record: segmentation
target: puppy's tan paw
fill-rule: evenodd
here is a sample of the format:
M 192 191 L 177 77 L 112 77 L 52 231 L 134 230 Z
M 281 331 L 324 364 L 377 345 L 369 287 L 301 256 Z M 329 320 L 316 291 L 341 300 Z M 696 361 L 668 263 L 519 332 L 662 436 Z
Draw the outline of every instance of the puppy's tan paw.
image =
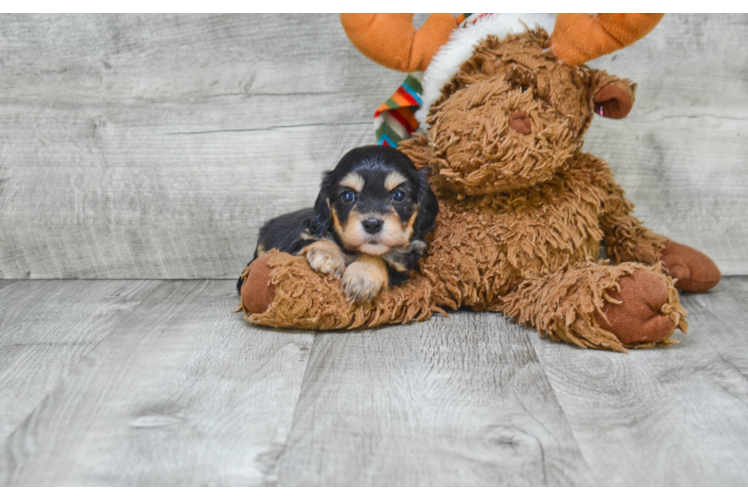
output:
M 380 258 L 369 256 L 362 256 L 346 268 L 342 280 L 345 291 L 348 298 L 357 302 L 366 302 L 376 297 L 388 284 L 388 272 L 385 264 Z
M 306 248 L 306 255 L 310 265 L 314 270 L 327 275 L 332 275 L 340 279 L 346 268 L 345 258 L 338 246 L 329 241 L 324 240 L 313 243 Z

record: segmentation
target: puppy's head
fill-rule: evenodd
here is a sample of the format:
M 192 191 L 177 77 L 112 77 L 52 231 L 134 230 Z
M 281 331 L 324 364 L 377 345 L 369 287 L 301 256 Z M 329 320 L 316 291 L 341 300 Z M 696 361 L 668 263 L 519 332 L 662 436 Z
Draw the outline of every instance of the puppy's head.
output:
M 351 150 L 340 161 L 334 170 L 325 174 L 315 208 L 315 212 L 310 231 L 317 237 L 321 237 L 332 228 L 346 248 L 352 251 L 372 255 L 382 255 L 397 247 L 407 246 L 413 239 L 421 239 L 433 228 L 438 209 L 437 201 L 428 183 L 425 171 L 418 171 L 406 155 L 395 149 L 383 146 L 366 146 Z

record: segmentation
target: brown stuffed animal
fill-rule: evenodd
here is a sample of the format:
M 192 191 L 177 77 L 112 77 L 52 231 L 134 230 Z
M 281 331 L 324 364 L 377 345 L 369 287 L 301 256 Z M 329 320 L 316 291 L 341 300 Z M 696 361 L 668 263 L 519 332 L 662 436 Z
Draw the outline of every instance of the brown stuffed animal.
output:
M 426 319 L 434 313 L 469 305 L 477 311 L 499 311 L 554 338 L 582 346 L 625 352 L 627 348 L 671 344 L 674 328 L 687 329 L 676 287 L 686 291 L 706 291 L 722 278 L 716 266 L 706 255 L 647 230 L 631 213 L 633 209 L 605 161 L 582 151 L 583 137 L 595 113 L 611 118 L 625 118 L 633 105 L 635 84 L 579 64 L 639 39 L 657 24 L 661 15 L 604 16 L 558 15 L 552 37 L 541 27 L 530 30 L 490 16 L 471 27 L 458 29 L 437 54 L 418 54 L 417 59 L 431 61 L 424 76 L 424 114 L 428 132 L 401 142 L 398 146 L 419 168 L 431 168 L 430 181 L 441 206 L 427 255 L 408 283 L 385 292 L 367 304 L 348 303 L 338 279 L 313 272 L 304 258 L 275 252 L 260 257 L 245 270 L 241 309 L 249 322 L 270 326 L 315 329 L 355 328 Z M 343 15 L 348 36 L 360 50 L 386 60 L 367 22 L 353 23 Z M 601 242 L 613 265 L 597 260 Z M 604 27 L 598 34 L 589 22 Z

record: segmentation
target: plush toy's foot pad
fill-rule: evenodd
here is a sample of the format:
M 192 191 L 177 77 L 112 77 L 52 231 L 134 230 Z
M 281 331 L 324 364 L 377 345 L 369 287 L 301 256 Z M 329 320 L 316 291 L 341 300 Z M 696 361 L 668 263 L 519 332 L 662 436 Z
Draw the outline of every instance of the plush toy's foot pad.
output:
M 270 306 L 275 296 L 275 287 L 270 281 L 271 268 L 268 263 L 273 254 L 267 254 L 259 257 L 251 263 L 245 274 L 241 292 L 242 303 L 246 311 L 252 314 L 259 314 L 265 312 Z
M 670 241 L 664 248 L 661 259 L 665 267 L 671 276 L 676 279 L 675 287 L 687 292 L 704 292 L 715 286 L 721 279 L 721 274 L 715 263 L 704 253 L 685 245 Z
M 620 303 L 607 302 L 602 309 L 604 316 L 595 311 L 595 319 L 600 326 L 613 334 L 624 344 L 634 344 L 658 342 L 670 336 L 677 326 L 662 307 L 668 303 L 669 291 L 666 282 L 654 272 L 638 270 L 633 273 L 619 279 L 619 290 L 611 289 L 607 291 L 609 296 Z

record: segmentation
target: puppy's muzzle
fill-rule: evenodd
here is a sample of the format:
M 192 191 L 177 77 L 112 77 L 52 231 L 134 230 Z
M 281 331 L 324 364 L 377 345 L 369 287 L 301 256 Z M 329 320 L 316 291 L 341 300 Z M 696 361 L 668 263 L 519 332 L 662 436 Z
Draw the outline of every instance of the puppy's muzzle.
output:
M 373 235 L 379 233 L 383 226 L 384 220 L 377 218 L 369 218 L 362 221 L 361 223 L 363 227 L 366 232 Z

